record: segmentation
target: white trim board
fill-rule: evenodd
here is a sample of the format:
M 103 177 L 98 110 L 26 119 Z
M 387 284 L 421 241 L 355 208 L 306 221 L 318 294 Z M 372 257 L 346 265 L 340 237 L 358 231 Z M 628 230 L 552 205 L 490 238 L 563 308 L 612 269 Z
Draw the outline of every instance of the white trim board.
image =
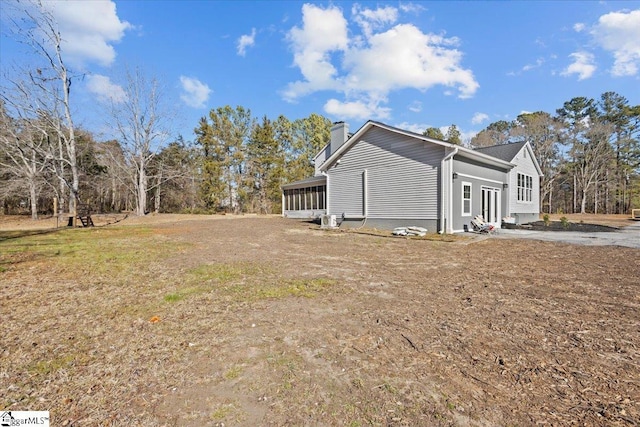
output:
M 501 181 L 493 180 L 466 174 L 462 173 L 457 173 L 458 177 L 468 178 L 473 179 L 494 183 L 502 185 L 505 184 Z

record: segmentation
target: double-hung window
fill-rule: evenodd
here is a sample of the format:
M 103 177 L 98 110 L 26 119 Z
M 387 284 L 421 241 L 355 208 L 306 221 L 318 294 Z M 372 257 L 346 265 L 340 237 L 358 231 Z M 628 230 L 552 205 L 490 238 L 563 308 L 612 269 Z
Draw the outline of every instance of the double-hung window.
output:
M 517 173 L 517 200 L 520 202 L 532 202 L 533 186 L 533 177 L 525 174 Z
M 470 216 L 471 214 L 472 205 L 471 201 L 472 189 L 471 183 L 466 182 L 462 182 L 462 216 Z

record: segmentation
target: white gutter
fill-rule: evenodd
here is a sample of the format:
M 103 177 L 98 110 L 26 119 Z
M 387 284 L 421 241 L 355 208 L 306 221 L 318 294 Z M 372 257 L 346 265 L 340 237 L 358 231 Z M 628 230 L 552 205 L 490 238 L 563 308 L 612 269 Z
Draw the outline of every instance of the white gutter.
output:
M 452 197 L 452 173 L 449 173 L 447 178 L 445 171 L 445 163 L 451 159 L 458 153 L 460 147 L 455 147 L 453 151 L 444 157 L 441 162 L 441 221 L 439 234 L 443 234 L 446 232 L 445 205 L 445 194 L 444 187 L 445 179 L 448 179 L 448 190 L 450 202 Z

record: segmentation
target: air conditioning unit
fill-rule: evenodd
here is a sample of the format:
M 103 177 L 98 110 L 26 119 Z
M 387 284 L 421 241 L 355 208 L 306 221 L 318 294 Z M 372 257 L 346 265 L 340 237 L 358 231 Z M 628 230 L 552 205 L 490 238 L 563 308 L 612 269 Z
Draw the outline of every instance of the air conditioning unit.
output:
M 336 215 L 322 215 L 321 218 L 321 228 L 333 228 L 337 226 L 337 224 Z

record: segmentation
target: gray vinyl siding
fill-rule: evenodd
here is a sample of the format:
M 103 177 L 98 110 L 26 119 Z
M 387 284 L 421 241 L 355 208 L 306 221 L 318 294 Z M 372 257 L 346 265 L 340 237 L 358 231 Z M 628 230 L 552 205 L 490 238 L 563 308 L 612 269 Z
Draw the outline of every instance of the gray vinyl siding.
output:
M 482 197 L 482 187 L 490 187 L 500 190 L 500 217 L 506 216 L 506 211 L 508 192 L 503 190 L 502 183 L 508 183 L 508 172 L 504 170 L 489 167 L 464 158 L 459 158 L 455 157 L 454 162 L 453 171 L 458 174 L 457 178 L 453 180 L 452 202 L 453 216 L 453 230 L 463 230 L 465 225 L 471 230 L 470 221 L 477 215 L 481 215 Z M 471 212 L 470 216 L 462 216 L 462 188 L 463 183 L 471 183 Z
M 444 147 L 429 143 L 374 127 L 362 136 L 340 159 L 340 163 L 335 164 L 327 171 L 330 183 L 328 208 L 330 214 L 359 218 L 364 216 L 363 174 L 366 169 L 367 189 L 367 218 L 406 219 L 437 219 L 439 211 L 439 166 L 444 154 Z
M 509 188 L 511 200 L 510 215 L 517 218 L 521 217 L 527 220 L 536 220 L 540 210 L 540 178 L 537 170 L 531 158 L 531 154 L 525 145 L 512 161 L 516 166 L 511 172 L 510 177 Z M 533 177 L 532 199 L 531 202 L 522 202 L 517 200 L 517 174 L 520 173 Z M 519 222 L 524 222 L 524 220 L 519 220 Z
M 314 159 L 315 175 L 313 176 L 319 176 L 321 175 L 320 170 L 320 168 L 324 162 L 328 159 L 331 153 L 331 151 L 330 153 L 331 147 L 329 143 L 320 153 L 318 153 Z
M 507 171 L 476 162 L 469 159 L 457 157 L 454 158 L 454 172 L 482 178 L 488 180 L 503 182 L 507 182 Z

